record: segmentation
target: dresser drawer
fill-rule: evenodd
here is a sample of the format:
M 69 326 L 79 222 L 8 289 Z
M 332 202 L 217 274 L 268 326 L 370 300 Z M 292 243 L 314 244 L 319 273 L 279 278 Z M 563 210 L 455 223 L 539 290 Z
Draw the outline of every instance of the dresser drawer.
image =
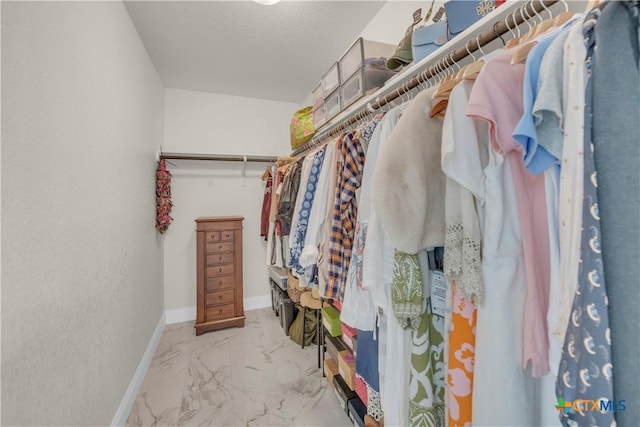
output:
M 225 304 L 234 303 L 235 301 L 235 289 L 230 289 L 226 290 L 208 293 L 205 296 L 205 306 L 209 306 Z
M 229 318 L 234 317 L 235 313 L 235 304 L 226 304 L 218 306 L 211 307 L 205 308 L 205 321 L 209 322 L 210 321 L 221 320 Z
M 208 231 L 206 232 L 205 233 L 205 242 L 216 242 L 221 240 L 221 232 L 219 231 Z
M 212 253 L 214 253 L 233 252 L 234 246 L 234 242 L 229 242 L 207 243 L 205 249 L 207 254 Z
M 220 236 L 221 236 L 220 240 L 225 241 L 233 241 L 234 239 L 234 231 L 232 230 L 224 230 L 220 232 Z
M 222 265 L 205 267 L 206 269 L 206 278 L 221 276 L 230 275 L 234 273 L 234 264 L 224 264 Z
M 221 264 L 226 264 L 233 263 L 234 259 L 234 253 L 220 253 L 216 254 L 210 254 L 206 255 L 206 266 Z
M 235 288 L 235 276 L 231 275 L 231 276 L 216 277 L 206 278 L 205 288 L 206 292 L 210 292 L 217 291 L 222 289 L 231 288 Z

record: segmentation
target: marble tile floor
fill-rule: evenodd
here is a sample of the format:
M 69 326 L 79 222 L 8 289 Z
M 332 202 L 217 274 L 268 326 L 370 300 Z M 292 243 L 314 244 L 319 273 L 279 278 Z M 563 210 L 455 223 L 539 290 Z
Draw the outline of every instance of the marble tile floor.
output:
M 334 393 L 317 367 L 317 350 L 315 345 L 302 349 L 285 335 L 271 309 L 267 308 L 246 312 L 245 327 L 213 331 L 196 337 L 192 322 L 167 325 L 128 419 L 127 426 L 350 426 L 353 425 L 340 407 Z

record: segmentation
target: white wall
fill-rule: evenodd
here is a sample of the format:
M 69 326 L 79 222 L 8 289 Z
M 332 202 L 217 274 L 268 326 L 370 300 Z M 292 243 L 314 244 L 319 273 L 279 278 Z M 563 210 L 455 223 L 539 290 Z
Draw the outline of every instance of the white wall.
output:
M 431 1 L 415 1 L 389 0 L 364 29 L 361 33 L 361 37 L 365 39 L 397 45 L 404 36 L 407 28 L 413 23 L 413 12 L 422 7 L 422 18 L 424 19 L 431 5 Z M 445 2 L 441 1 L 436 1 L 433 7 L 432 16 L 436 13 L 439 8 Z
M 163 139 L 163 88 L 122 2 L 2 2 L 2 225 L 2 425 L 109 425 L 163 313 L 162 286 L 162 241 L 155 233 L 154 152 Z
M 196 299 L 196 265 L 195 218 L 202 216 L 244 215 L 244 287 L 245 309 L 261 303 L 269 303 L 266 263 L 266 245 L 259 235 L 264 183 L 259 179 L 267 166 L 262 163 L 247 163 L 246 178 L 242 179 L 242 162 L 198 162 L 174 161 L 176 167 L 168 165 L 173 175 L 172 185 L 173 221 L 164 237 L 164 264 L 165 306 L 168 311 L 194 307 Z M 183 152 L 221 154 L 283 155 L 290 152 L 289 137 L 289 122 L 294 112 L 299 108 L 297 104 L 173 89 L 165 89 L 165 139 L 163 150 L 167 152 Z

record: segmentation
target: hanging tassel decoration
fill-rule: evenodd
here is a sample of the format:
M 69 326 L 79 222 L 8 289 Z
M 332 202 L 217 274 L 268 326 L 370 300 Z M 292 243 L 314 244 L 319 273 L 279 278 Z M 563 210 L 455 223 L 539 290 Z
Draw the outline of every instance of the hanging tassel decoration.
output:
M 172 207 L 171 196 L 171 173 L 166 168 L 165 159 L 161 159 L 158 163 L 158 167 L 156 173 L 156 195 L 157 209 L 156 228 L 162 235 L 167 230 L 173 219 L 170 215 Z

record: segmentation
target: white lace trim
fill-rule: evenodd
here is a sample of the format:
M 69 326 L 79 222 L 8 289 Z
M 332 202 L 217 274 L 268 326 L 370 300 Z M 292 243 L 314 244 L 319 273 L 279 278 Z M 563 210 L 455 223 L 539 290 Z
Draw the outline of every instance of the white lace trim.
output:
M 480 236 L 470 236 L 462 223 L 461 217 L 455 221 L 447 221 L 445 240 L 444 273 L 448 279 L 455 282 L 456 290 L 466 299 L 477 302 L 481 301 L 483 293 L 483 286 L 481 256 L 481 241 Z

